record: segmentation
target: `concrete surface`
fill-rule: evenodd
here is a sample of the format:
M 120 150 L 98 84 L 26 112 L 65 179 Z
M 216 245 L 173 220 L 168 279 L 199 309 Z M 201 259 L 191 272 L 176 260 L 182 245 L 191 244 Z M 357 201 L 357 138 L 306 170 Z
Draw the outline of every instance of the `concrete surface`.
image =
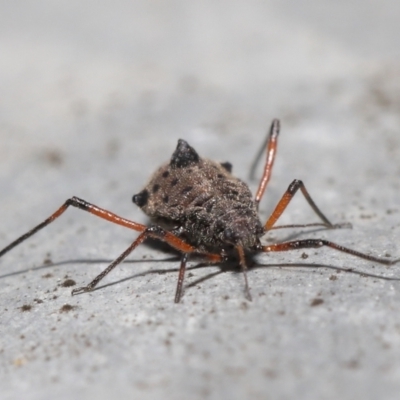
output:
M 364 2 L 294 1 L 117 1 L 110 2 L 42 1 L 31 3 L 7 2 L 0 5 L 0 248 L 49 216 L 72 194 L 142 223 L 147 220 L 130 200 L 160 163 L 169 159 L 178 138 L 185 138 L 201 155 L 233 163 L 235 173 L 243 179 L 273 117 L 282 119 L 282 132 L 273 177 L 260 208 L 263 221 L 293 178 L 302 178 L 320 208 L 335 222 L 350 221 L 353 230 L 327 231 L 298 230 L 270 232 L 265 243 L 293 238 L 322 237 L 373 255 L 400 257 L 400 95 L 400 4 L 394 0 Z M 179 262 L 161 249 L 142 245 L 92 293 L 71 297 L 67 279 L 85 285 L 129 245 L 137 235 L 77 210 L 69 210 L 58 221 L 0 259 L 0 399 L 254 399 L 396 399 L 400 389 L 400 266 L 385 267 L 324 249 L 256 256 L 258 265 L 248 272 L 254 302 L 245 301 L 241 273 L 192 263 L 182 304 L 173 304 Z M 300 195 L 290 206 L 281 222 L 309 222 L 317 220 Z

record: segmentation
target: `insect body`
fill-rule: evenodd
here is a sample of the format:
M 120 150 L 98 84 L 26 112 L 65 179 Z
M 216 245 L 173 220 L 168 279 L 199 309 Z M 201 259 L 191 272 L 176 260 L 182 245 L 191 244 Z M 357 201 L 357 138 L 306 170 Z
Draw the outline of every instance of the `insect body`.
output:
M 100 274 L 87 285 L 73 290 L 72 294 L 91 291 L 106 275 L 120 263 L 139 245 L 148 238 L 155 238 L 167 243 L 182 254 L 175 297 L 175 302 L 179 302 L 182 296 L 184 276 L 189 256 L 194 253 L 201 254 L 209 263 L 220 263 L 226 260 L 228 255 L 235 255 L 244 274 L 246 298 L 251 299 L 247 276 L 246 253 L 284 251 L 325 246 L 348 254 L 383 264 L 390 265 L 400 261 L 384 259 L 368 255 L 342 246 L 323 239 L 312 239 L 298 240 L 263 246 L 260 240 L 265 233 L 273 229 L 293 227 L 321 226 L 330 229 L 349 227 L 349 224 L 332 224 L 319 209 L 311 198 L 302 181 L 295 179 L 290 185 L 266 222 L 262 224 L 258 215 L 258 207 L 270 178 L 276 152 L 279 129 L 279 121 L 274 119 L 265 145 L 267 154 L 263 175 L 254 200 L 247 185 L 232 175 L 230 163 L 219 163 L 201 158 L 187 142 L 180 140 L 169 162 L 157 170 L 145 188 L 133 197 L 133 202 L 141 208 L 152 220 L 154 224 L 147 226 L 128 220 L 76 197 L 70 198 L 57 210 L 44 221 L 20 237 L 0 251 L 0 257 L 59 217 L 70 206 L 76 207 L 111 222 L 139 232 L 139 235 L 125 251 Z M 276 222 L 299 189 L 309 204 L 321 221 L 313 224 L 276 226 Z
M 264 234 L 264 229 L 258 216 L 258 212 L 252 195 L 247 185 L 231 174 L 231 165 L 227 163 L 220 164 L 210 160 L 200 158 L 194 149 L 183 140 L 179 140 L 178 145 L 169 163 L 161 167 L 154 175 L 145 189 L 133 197 L 133 201 L 150 217 L 157 223 L 164 225 L 178 236 L 202 252 L 218 252 L 231 250 L 233 246 L 240 246 L 246 249 L 257 250 L 261 249 L 260 237 Z

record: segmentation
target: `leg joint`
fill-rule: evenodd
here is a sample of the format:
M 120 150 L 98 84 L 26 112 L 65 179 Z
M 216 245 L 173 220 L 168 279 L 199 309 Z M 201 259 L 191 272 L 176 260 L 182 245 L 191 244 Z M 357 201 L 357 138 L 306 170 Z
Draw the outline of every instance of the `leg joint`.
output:
M 86 201 L 74 196 L 66 201 L 66 205 L 71 205 L 80 209 L 87 211 L 90 209 L 90 204 L 87 202 Z
M 152 225 L 147 228 L 147 232 L 148 232 L 150 236 L 152 236 L 160 238 L 164 237 L 166 233 L 164 229 L 157 225 Z
M 300 187 L 303 187 L 304 185 L 303 181 L 302 181 L 298 179 L 294 179 L 290 185 L 289 186 L 287 192 L 292 195 L 294 195 Z

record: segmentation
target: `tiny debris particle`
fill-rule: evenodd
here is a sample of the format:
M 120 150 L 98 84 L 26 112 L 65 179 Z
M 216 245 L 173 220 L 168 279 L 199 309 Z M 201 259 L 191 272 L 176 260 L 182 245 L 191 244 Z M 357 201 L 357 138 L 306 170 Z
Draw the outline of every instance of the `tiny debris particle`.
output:
M 320 305 L 324 303 L 324 300 L 321 298 L 314 298 L 311 302 L 311 304 L 310 304 L 312 307 Z
M 53 263 L 51 259 L 52 258 L 46 257 L 43 261 L 43 265 L 51 265 Z
M 356 369 L 360 367 L 360 364 L 358 360 L 352 359 L 354 360 L 350 360 L 344 365 L 348 368 L 351 369 Z
M 67 279 L 60 285 L 63 287 L 70 287 L 76 285 L 76 282 L 72 279 Z
M 307 259 L 308 257 L 308 253 L 307 255 L 304 251 L 301 256 L 302 259 Z
M 27 304 L 24 305 L 18 308 L 22 311 L 20 312 L 24 312 L 31 311 L 32 307 L 31 305 Z
M 329 280 L 334 281 L 338 279 L 336 275 L 331 275 L 329 278 Z
M 35 303 L 39 304 L 43 303 L 43 300 L 36 298 L 35 297 L 34 302 L 37 302 Z
M 73 306 L 69 304 L 65 304 L 60 308 L 59 312 L 62 313 L 66 313 L 75 309 L 76 309 L 76 306 Z
M 61 165 L 63 163 L 64 159 L 63 155 L 59 150 L 55 149 L 50 149 L 43 153 L 43 157 L 46 162 L 51 165 L 57 167 Z
M 24 358 L 18 358 L 14 360 L 13 363 L 16 367 L 20 367 L 27 363 L 27 360 Z
M 377 216 L 375 215 L 377 214 L 360 214 L 360 218 L 363 219 L 371 219 Z
M 46 273 L 48 274 L 43 275 L 42 278 L 50 278 L 54 276 L 50 273 Z

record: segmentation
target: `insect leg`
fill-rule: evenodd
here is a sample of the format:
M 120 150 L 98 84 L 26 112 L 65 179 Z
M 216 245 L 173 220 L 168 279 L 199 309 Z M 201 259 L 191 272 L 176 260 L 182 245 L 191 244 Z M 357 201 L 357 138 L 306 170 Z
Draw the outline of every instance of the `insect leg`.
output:
M 395 264 L 400 261 L 400 259 L 390 260 L 382 258 L 376 257 L 351 249 L 345 247 L 329 241 L 322 239 L 307 239 L 301 240 L 292 241 L 264 246 L 262 246 L 262 252 L 274 252 L 295 250 L 309 248 L 319 248 L 323 246 L 329 247 L 335 250 L 361 258 L 366 260 L 375 262 L 386 265 L 391 265 Z
M 146 229 L 146 226 L 118 216 L 111 212 L 96 206 L 76 197 L 72 197 L 65 202 L 60 208 L 44 221 L 17 239 L 0 251 L 0 257 L 2 256 L 13 248 L 21 243 L 55 220 L 66 211 L 69 206 L 72 206 L 88 212 L 108 221 L 137 231 L 142 232 Z
M 247 275 L 247 265 L 246 263 L 244 251 L 242 246 L 236 246 L 239 256 L 240 264 L 243 274 L 245 282 L 245 294 L 246 298 L 250 301 L 252 301 L 252 299 L 249 287 Z
M 86 286 L 74 289 L 71 294 L 73 295 L 93 290 L 96 285 L 110 272 L 119 264 L 140 244 L 149 237 L 158 239 L 167 243 L 176 249 L 184 253 L 182 257 L 175 300 L 175 302 L 179 302 L 181 295 L 186 264 L 188 257 L 188 253 L 197 252 L 196 248 L 188 244 L 170 232 L 166 231 L 158 226 L 154 225 L 145 229 L 125 251 L 102 272 L 96 277 Z M 219 254 L 207 253 L 203 254 L 210 262 L 219 262 L 223 261 L 223 257 Z
M 251 168 L 250 176 L 252 177 L 254 175 L 254 171 L 260 158 L 262 154 L 263 148 L 266 147 L 266 155 L 267 155 L 263 174 L 255 197 L 255 201 L 257 208 L 265 190 L 267 185 L 270 179 L 273 165 L 275 158 L 277 147 L 277 140 L 279 133 L 280 127 L 280 123 L 278 119 L 273 119 L 270 129 L 269 134 L 266 141 L 260 151 L 257 155 L 255 160 Z
M 347 223 L 339 224 L 332 224 L 319 209 L 312 199 L 301 180 L 295 179 L 290 185 L 275 208 L 265 224 L 264 227 L 266 231 L 271 230 L 277 221 L 291 201 L 298 190 L 300 189 L 303 195 L 313 210 L 323 222 L 319 224 L 307 224 L 302 226 L 316 226 L 321 225 L 331 229 L 338 228 L 351 227 L 351 224 Z M 283 226 L 286 227 L 296 227 L 296 225 Z
M 128 256 L 135 248 L 145 240 L 148 235 L 148 231 L 146 230 L 141 233 L 129 247 L 115 260 L 103 271 L 97 276 L 86 286 L 77 288 L 72 290 L 71 295 L 74 295 L 85 292 L 88 292 L 94 289 L 97 284 L 110 272 Z
M 188 260 L 188 253 L 184 253 L 183 255 L 182 253 L 181 263 L 179 271 L 179 273 L 177 285 L 175 297 L 175 303 L 179 303 L 182 296 L 182 292 L 184 279 L 186 269 L 186 265 Z

